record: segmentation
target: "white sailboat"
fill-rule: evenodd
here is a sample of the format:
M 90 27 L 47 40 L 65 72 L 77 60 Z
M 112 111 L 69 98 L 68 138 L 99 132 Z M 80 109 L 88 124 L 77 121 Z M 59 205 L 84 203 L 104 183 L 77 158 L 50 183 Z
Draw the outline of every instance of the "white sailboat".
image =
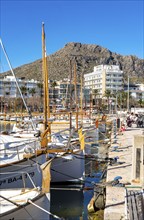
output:
M 26 137 L 29 133 L 17 132 L 12 136 L 19 137 L 21 142 L 18 143 L 18 139 L 16 140 L 11 140 L 11 143 L 1 143 L 3 146 L 1 150 L 2 154 L 0 167 L 1 169 L 1 173 L 0 180 L 1 188 L 5 188 L 17 187 L 21 188 L 23 184 L 23 175 L 31 175 L 33 180 L 36 185 L 40 185 L 41 177 L 41 172 L 39 172 L 39 165 L 45 161 L 46 154 L 48 159 L 52 157 L 54 158 L 51 169 L 52 173 L 51 182 L 59 182 L 76 181 L 78 182 L 82 180 L 84 176 L 84 149 L 73 149 L 73 148 L 69 151 L 70 146 L 59 149 L 59 146 L 52 143 L 51 138 L 50 116 L 49 105 L 48 82 L 48 73 L 46 51 L 45 42 L 44 23 L 42 27 L 43 57 L 44 93 L 44 110 L 45 108 L 44 117 L 44 129 L 40 136 L 33 143 L 35 147 L 33 149 L 32 143 L 25 143 L 22 137 Z M 31 182 L 27 181 L 28 188 L 32 186 Z M 32 120 L 33 129 L 35 129 L 35 126 Z M 14 74 L 11 66 L 10 64 L 10 68 L 13 74 Z M 22 173 L 18 172 L 22 169 Z M 9 144 L 8 148 L 5 147 Z M 22 98 L 25 104 L 26 104 L 23 98 Z M 33 140 L 30 137 L 29 140 Z
M 17 220 L 24 220 L 24 219 L 28 220 L 37 219 L 37 220 L 44 219 L 49 219 L 49 213 L 46 213 L 40 209 L 35 206 L 35 205 L 38 205 L 40 207 L 41 207 L 46 210 L 50 210 L 50 204 L 49 200 L 45 194 L 42 194 L 40 190 L 36 188 L 33 190 L 26 189 L 24 193 L 23 191 L 19 189 L 19 190 L 14 189 L 10 190 L 1 190 L 0 201 L 0 219 L 3 220 L 8 220 L 12 219 Z M 34 203 L 34 205 L 33 206 L 30 202 Z M 29 200 L 27 199 L 32 198 Z
M 25 178 L 25 183 L 24 183 L 23 178 L 24 176 L 28 177 L 28 175 L 29 175 L 36 186 L 41 186 L 41 182 L 42 176 L 40 169 L 40 165 L 44 163 L 46 160 L 46 154 L 40 151 L 41 147 L 39 139 L 35 137 L 31 138 L 24 138 L 17 136 L 16 137 L 16 133 L 14 134 L 1 134 L 0 137 L 0 187 L 1 189 L 6 188 L 22 188 L 25 184 L 28 188 L 33 187 L 33 185 L 29 178 Z
M 41 148 L 41 146 L 44 141 L 42 135 L 42 139 L 36 138 L 28 138 L 30 139 L 23 138 L 9 134 L 1 134 L 0 138 L 0 143 L 1 147 L 0 151 L 0 167 L 1 171 L 0 180 L 0 220 L 21 220 L 25 219 L 29 220 L 36 219 L 45 219 L 49 220 L 51 213 L 49 212 L 50 208 L 50 170 L 51 160 L 46 159 L 46 154 Z M 59 217 L 55 216 L 55 217 L 60 219 Z M 46 131 L 44 134 L 48 133 Z
M 46 135 L 48 136 L 47 142 L 45 139 L 44 148 L 48 149 L 47 150 L 48 153 L 49 151 L 48 157 L 50 158 L 54 158 L 51 165 L 51 183 L 66 182 L 80 182 L 83 180 L 85 172 L 85 163 L 84 159 L 85 155 L 84 152 L 84 148 L 80 149 L 75 149 L 70 147 L 70 138 L 67 144 L 65 144 L 60 141 L 59 142 L 59 146 L 57 142 L 56 145 L 53 141 L 52 143 L 51 132 L 51 123 L 47 122 L 47 121 L 50 117 L 49 99 L 48 78 L 48 73 L 47 60 L 46 51 L 45 40 L 44 23 L 43 25 L 42 37 L 43 41 L 43 70 L 44 90 L 44 111 L 45 109 L 44 116 L 44 130 L 48 131 Z
M 18 131 L 16 131 L 10 134 L 8 133 L 1 133 L 0 138 L 0 171 L 1 169 L 0 178 L 0 188 L 3 189 L 8 188 L 6 189 L 15 188 L 21 188 L 25 185 L 30 188 L 33 187 L 32 181 L 36 186 L 41 186 L 42 179 L 42 175 L 40 169 L 40 165 L 44 163 L 46 160 L 46 153 L 41 150 L 41 139 L 39 136 L 37 137 L 33 135 L 38 133 L 32 119 L 32 117 L 30 117 L 31 124 L 32 126 L 32 130 L 27 130 L 22 129 Z M 9 65 L 12 73 L 15 78 L 15 81 L 19 90 L 22 99 L 27 111 L 28 111 L 29 114 L 29 111 L 26 104 L 17 81 L 11 65 L 5 49 L 3 45 L 2 41 L 0 38 L 0 43 L 1 45 Z M 32 180 L 30 182 L 29 178 L 25 178 L 25 181 L 23 181 L 24 177 L 26 177 L 30 176 Z
M 40 187 L 36 187 L 34 184 L 32 189 L 25 187 L 24 187 L 20 189 L 1 189 L 0 194 L 0 219 L 3 220 L 8 220 L 12 219 L 17 220 L 25 220 L 23 219 L 30 220 L 35 219 L 39 220 L 41 219 L 45 219 L 49 220 L 51 214 L 49 210 L 50 210 L 50 168 L 51 162 L 47 162 L 41 166 L 43 174 L 42 180 L 43 180 L 42 184 L 42 188 Z
M 84 162 L 85 156 L 83 151 L 81 150 L 76 149 L 72 151 L 71 151 L 68 153 L 66 153 L 66 151 L 63 153 L 59 153 L 55 156 L 55 154 L 53 154 L 55 158 L 52 163 L 51 170 L 51 183 L 83 183 L 84 178 L 85 174 L 85 166 Z M 50 156 L 51 158 L 52 154 Z

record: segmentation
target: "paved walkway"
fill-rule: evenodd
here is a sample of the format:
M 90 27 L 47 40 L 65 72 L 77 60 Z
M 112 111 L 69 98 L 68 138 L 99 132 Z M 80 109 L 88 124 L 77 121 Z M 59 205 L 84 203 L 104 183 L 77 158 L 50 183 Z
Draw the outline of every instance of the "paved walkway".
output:
M 117 138 L 117 143 L 114 144 L 112 139 L 112 143 L 110 148 L 109 149 L 109 158 L 119 157 L 118 162 L 121 162 L 121 164 L 109 165 L 107 171 L 107 182 L 109 182 L 113 180 L 116 176 L 121 176 L 120 183 L 130 183 L 133 185 L 135 184 L 131 182 L 132 180 L 132 175 L 131 177 L 132 169 L 132 155 L 133 137 L 134 135 L 143 133 L 143 129 L 141 128 L 127 128 L 127 130 L 122 134 L 124 135 L 118 135 Z M 104 213 L 104 220 L 122 220 L 126 219 L 125 193 L 126 193 L 125 187 L 121 187 L 113 186 L 110 185 L 106 187 L 106 207 Z M 113 151 L 113 147 L 115 146 L 119 146 L 118 147 L 117 151 Z M 114 135 L 111 137 L 114 138 Z

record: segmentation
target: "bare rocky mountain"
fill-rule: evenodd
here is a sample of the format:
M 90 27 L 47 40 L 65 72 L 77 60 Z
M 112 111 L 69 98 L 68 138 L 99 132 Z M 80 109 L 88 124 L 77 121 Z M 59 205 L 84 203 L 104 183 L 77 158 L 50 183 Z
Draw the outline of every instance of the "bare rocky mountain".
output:
M 48 62 L 49 78 L 53 80 L 59 80 L 70 76 L 70 60 L 76 60 L 77 66 L 77 73 L 80 77 L 81 74 L 92 72 L 94 66 L 102 64 L 119 65 L 124 72 L 124 77 L 126 81 L 129 73 L 132 82 L 140 83 L 144 82 L 144 60 L 132 55 L 127 56 L 123 56 L 119 54 L 112 52 L 109 50 L 98 45 L 93 44 L 89 44 L 73 43 L 73 42 L 67 44 L 61 49 L 48 57 Z M 42 61 L 41 59 L 31 63 L 26 64 L 14 69 L 14 71 L 17 77 L 24 77 L 27 79 L 31 79 L 42 80 Z M 5 74 L 9 76 L 10 72 L 7 72 Z

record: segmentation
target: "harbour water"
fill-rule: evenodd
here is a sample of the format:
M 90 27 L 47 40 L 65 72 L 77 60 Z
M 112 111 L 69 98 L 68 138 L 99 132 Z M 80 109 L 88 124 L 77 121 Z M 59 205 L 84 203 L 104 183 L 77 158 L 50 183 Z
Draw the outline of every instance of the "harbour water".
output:
M 104 169 L 104 165 L 102 163 L 98 163 L 96 159 L 87 158 L 85 161 L 85 169 L 86 177 L 84 185 L 81 188 L 75 185 L 71 186 L 71 185 L 67 186 L 63 185 L 59 186 L 55 189 L 51 188 L 51 203 L 50 207 L 51 213 L 55 214 L 63 219 L 68 220 L 87 220 L 89 219 L 89 215 L 87 207 L 89 203 L 93 196 L 94 190 L 93 192 L 94 183 L 98 183 L 100 180 L 102 173 Z M 93 155 L 98 156 L 98 148 L 97 144 L 93 144 L 98 142 L 97 141 L 97 136 L 96 130 L 92 131 L 91 131 L 86 135 L 91 137 L 91 142 L 95 142 L 89 145 L 90 151 Z M 104 135 L 100 134 L 99 133 L 99 138 L 100 140 L 104 138 Z M 54 220 L 55 218 L 51 216 L 50 220 Z
M 93 189 L 94 183 L 98 183 L 100 180 L 101 175 L 104 168 L 104 166 L 100 163 L 98 163 L 96 159 L 87 158 L 85 161 L 85 169 L 86 177 L 84 185 L 62 185 L 52 186 L 51 184 L 50 198 L 51 196 L 50 203 L 50 211 L 53 215 L 52 215 L 51 214 L 50 220 L 52 220 L 57 219 L 53 216 L 54 215 L 56 215 L 63 219 L 68 220 L 87 220 L 89 215 L 88 213 L 87 206 L 93 196 Z M 90 151 L 93 155 L 97 156 L 98 152 L 98 148 L 97 144 L 89 144 Z M 11 130 L 13 125 L 9 123 L 5 124 L 1 123 L 0 130 L 5 131 L 3 130 L 9 131 Z M 97 135 L 96 130 L 90 132 L 87 136 L 91 135 L 91 140 L 93 143 L 97 143 L 97 139 L 98 139 Z M 99 135 L 99 139 L 103 139 L 103 135 Z
M 90 163 L 89 167 L 87 166 L 88 169 L 94 168 L 94 167 L 97 169 L 93 170 L 95 169 L 91 170 L 94 171 L 91 173 L 93 177 L 87 177 L 85 181 L 85 183 L 83 187 L 81 187 L 74 185 L 73 186 L 69 185 L 65 186 L 66 185 L 61 185 L 54 188 L 51 187 L 51 203 L 50 207 L 51 213 L 55 214 L 60 217 L 61 217 L 66 220 L 87 220 L 88 218 L 88 213 L 87 206 L 93 196 L 93 182 L 98 183 L 100 179 L 100 177 L 102 173 L 102 167 L 97 168 L 96 167 L 96 162 L 93 162 L 93 164 Z M 56 218 L 50 217 L 51 220 L 55 219 Z

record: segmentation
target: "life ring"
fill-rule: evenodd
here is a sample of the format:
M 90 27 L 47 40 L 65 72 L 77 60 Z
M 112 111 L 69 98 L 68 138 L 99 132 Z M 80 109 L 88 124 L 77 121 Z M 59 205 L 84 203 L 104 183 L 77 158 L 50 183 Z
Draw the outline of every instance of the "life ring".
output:
M 28 154 L 34 154 L 35 152 L 35 151 L 31 146 L 27 146 L 24 148 L 24 152 Z

